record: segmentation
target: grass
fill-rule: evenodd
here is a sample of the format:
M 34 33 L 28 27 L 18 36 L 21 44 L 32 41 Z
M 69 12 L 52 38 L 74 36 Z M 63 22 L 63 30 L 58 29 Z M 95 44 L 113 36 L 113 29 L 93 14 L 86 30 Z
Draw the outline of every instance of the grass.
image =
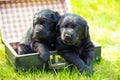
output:
M 93 75 L 91 76 L 80 75 L 76 69 L 74 69 L 71 71 L 68 69 L 66 69 L 58 71 L 57 75 L 54 74 L 53 70 L 49 71 L 39 70 L 28 71 L 24 72 L 20 71 L 16 72 L 11 65 L 7 59 L 6 60 L 4 46 L 0 41 L 0 80 L 120 80 L 120 42 L 120 21 L 120 13 L 119 15 L 120 5 L 119 6 L 120 1 L 118 0 L 70 0 L 71 2 L 73 12 L 80 15 L 86 19 L 87 20 L 90 27 L 90 32 L 92 40 L 96 41 L 100 43 L 102 47 L 102 51 L 101 56 L 102 54 L 102 60 L 98 63 L 94 63 L 94 69 L 95 71 Z

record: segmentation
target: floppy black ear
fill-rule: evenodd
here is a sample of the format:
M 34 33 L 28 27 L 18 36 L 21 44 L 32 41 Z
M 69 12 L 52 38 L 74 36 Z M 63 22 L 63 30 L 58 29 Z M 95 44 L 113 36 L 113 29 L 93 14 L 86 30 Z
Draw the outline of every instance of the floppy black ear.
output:
M 38 14 L 39 13 L 35 13 L 33 19 L 33 28 L 37 22 Z
M 85 25 L 84 34 L 84 35 L 86 39 L 89 35 L 89 26 L 87 24 Z
M 61 16 L 61 17 L 58 22 L 56 28 L 56 30 L 59 34 L 60 32 L 60 26 L 64 17 L 65 16 Z
M 59 19 L 60 19 L 60 14 L 57 12 L 54 13 L 53 14 L 52 12 L 51 17 L 56 24 L 57 24 Z

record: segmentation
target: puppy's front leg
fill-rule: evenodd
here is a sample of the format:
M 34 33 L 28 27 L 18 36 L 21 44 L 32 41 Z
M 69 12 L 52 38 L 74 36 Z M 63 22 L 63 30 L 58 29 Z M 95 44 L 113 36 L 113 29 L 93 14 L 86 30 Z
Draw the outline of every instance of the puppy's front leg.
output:
M 41 59 L 45 62 L 49 60 L 50 55 L 48 47 L 42 43 L 36 42 L 33 44 L 33 47 L 34 51 L 40 53 L 40 59 Z
M 93 73 L 94 71 L 93 72 L 93 67 L 94 55 L 94 50 L 92 48 L 91 50 L 85 51 L 84 51 L 82 56 L 83 60 L 88 67 L 86 69 L 87 72 Z
M 94 54 L 94 46 L 92 42 L 90 40 L 87 44 L 87 41 L 84 49 L 82 53 L 82 56 L 81 56 L 83 60 L 88 67 L 86 70 L 89 72 L 93 73 L 93 68 Z
M 81 58 L 79 58 L 79 56 L 73 52 L 68 52 L 70 53 L 60 53 L 61 56 L 68 62 L 75 65 L 82 74 L 83 72 L 87 66 Z

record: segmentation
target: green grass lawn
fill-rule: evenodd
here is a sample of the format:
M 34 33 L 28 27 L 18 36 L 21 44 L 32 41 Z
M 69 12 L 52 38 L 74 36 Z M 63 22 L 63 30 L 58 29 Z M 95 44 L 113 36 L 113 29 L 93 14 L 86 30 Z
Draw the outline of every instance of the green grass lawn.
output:
M 93 40 L 100 43 L 102 47 L 102 51 L 101 56 L 102 54 L 102 60 L 98 63 L 94 63 L 94 73 L 92 76 L 88 76 L 82 75 L 75 69 L 74 69 L 71 71 L 68 69 L 61 70 L 55 75 L 53 70 L 46 72 L 48 71 L 41 70 L 37 70 L 22 72 L 23 71 L 16 72 L 11 65 L 7 59 L 6 59 L 4 50 L 4 46 L 0 41 L 0 80 L 120 80 L 120 31 L 119 33 L 120 29 L 120 1 L 118 0 L 70 0 L 71 2 L 73 12 L 80 15 L 85 18 L 88 22 L 90 28 L 90 32 L 92 40 Z

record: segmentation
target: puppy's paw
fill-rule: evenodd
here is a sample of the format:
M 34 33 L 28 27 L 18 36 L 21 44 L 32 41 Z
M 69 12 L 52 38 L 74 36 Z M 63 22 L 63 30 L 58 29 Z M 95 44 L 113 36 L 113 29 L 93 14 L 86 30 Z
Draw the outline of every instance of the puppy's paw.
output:
M 20 55 L 25 54 L 26 50 L 25 52 L 25 45 L 21 45 L 21 43 L 18 47 L 18 54 Z
M 89 66 L 87 66 L 84 68 L 84 72 L 82 72 L 89 76 L 93 74 L 94 72 L 93 67 Z
M 18 47 L 18 54 L 20 55 L 25 54 L 27 54 L 33 51 L 29 48 L 29 47 L 24 44 L 20 44 Z
M 40 58 L 43 62 L 47 62 L 50 58 L 50 54 L 49 53 L 47 54 L 40 54 Z

